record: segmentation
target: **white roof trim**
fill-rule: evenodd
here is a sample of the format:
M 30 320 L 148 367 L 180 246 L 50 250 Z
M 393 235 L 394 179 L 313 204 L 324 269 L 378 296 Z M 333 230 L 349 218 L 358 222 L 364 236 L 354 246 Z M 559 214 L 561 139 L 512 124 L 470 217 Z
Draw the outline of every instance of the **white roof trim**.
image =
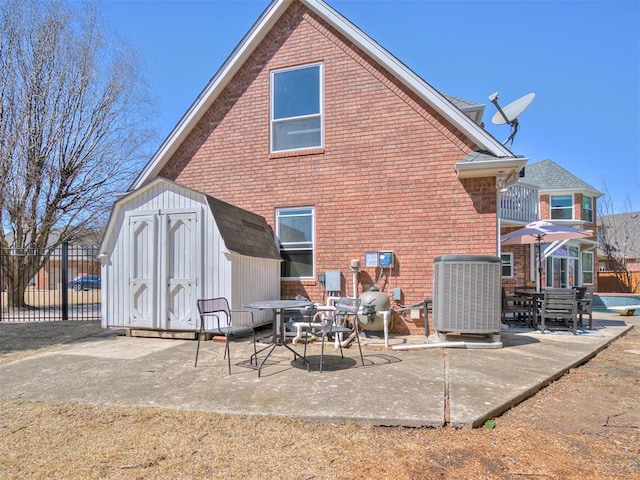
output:
M 497 157 L 514 157 L 509 150 L 437 91 L 345 18 L 321 0 L 298 0 L 321 17 L 388 70 L 424 100 L 428 104 L 455 125 L 464 134 L 482 149 L 487 150 Z M 138 176 L 131 186 L 131 190 L 139 188 L 156 176 L 232 78 L 294 0 L 274 0 L 266 9 L 201 93 Z
M 518 172 L 527 164 L 528 159 L 523 157 L 511 158 L 470 161 L 464 161 L 456 164 L 455 168 L 458 178 L 472 178 L 498 176 L 503 176 L 507 182 L 507 186 L 514 184 L 518 181 Z
M 604 194 L 594 189 L 584 188 L 579 188 L 545 189 L 538 187 L 539 191 L 539 194 L 561 195 L 565 194 L 568 195 L 572 195 L 578 193 L 596 198 L 604 197 Z
M 481 147 L 489 151 L 498 157 L 510 157 L 514 156 L 508 149 L 488 133 L 448 100 L 443 95 L 428 84 L 395 57 L 346 19 L 321 0 L 299 0 L 323 17 L 332 25 L 366 52 L 414 91 L 431 106 L 444 116 L 450 119 L 460 130 Z

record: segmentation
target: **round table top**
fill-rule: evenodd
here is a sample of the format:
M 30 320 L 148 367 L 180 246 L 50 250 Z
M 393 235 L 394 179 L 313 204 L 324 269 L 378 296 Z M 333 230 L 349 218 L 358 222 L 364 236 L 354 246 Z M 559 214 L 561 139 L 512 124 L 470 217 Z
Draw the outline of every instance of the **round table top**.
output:
M 275 309 L 298 308 L 302 308 L 307 307 L 313 305 L 313 303 L 309 301 L 301 300 L 265 300 L 261 301 L 255 301 L 246 303 L 243 305 L 245 308 L 262 309 Z

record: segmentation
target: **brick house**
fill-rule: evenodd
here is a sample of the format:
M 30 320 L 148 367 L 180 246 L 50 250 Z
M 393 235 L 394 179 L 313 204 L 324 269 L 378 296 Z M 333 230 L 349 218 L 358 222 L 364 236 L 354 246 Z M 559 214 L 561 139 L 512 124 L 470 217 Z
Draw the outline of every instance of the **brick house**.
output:
M 321 302 L 328 293 L 326 272 L 338 273 L 339 283 L 330 289 L 343 295 L 366 291 L 372 284 L 389 294 L 399 287 L 403 304 L 415 303 L 432 294 L 434 258 L 444 254 L 497 255 L 500 249 L 497 207 L 497 183 L 506 188 L 515 183 L 527 159 L 515 155 L 481 127 L 483 107 L 441 94 L 327 4 L 318 0 L 274 0 L 231 54 L 131 186 L 139 189 L 160 176 L 264 217 L 272 229 L 282 253 L 281 298 L 291 298 L 299 294 Z M 378 252 L 391 252 L 392 265 L 378 265 Z M 403 333 L 413 327 L 396 320 L 391 329 Z M 354 288 L 351 260 L 361 261 Z M 523 223 L 536 220 L 529 214 Z
M 551 160 L 544 161 L 528 164 L 521 174 L 518 184 L 509 188 L 505 195 L 506 199 L 519 188 L 530 188 L 537 198 L 539 219 L 555 223 L 597 231 L 596 201 L 604 194 Z M 583 286 L 596 288 L 597 281 L 596 262 L 596 233 L 592 239 L 580 239 L 542 244 L 543 267 L 541 281 L 543 287 L 564 288 L 574 286 Z M 508 289 L 524 285 L 535 286 L 535 256 L 534 246 L 504 247 L 501 253 L 503 264 L 503 285 Z M 502 234 L 521 226 L 523 222 L 514 222 L 502 221 Z
M 32 257 L 38 261 L 46 256 L 46 259 L 36 274 L 30 279 L 29 284 L 36 290 L 59 290 L 61 286 L 63 269 L 65 269 L 68 280 L 83 275 L 100 275 L 100 263 L 95 257 L 96 246 L 102 235 L 102 231 L 89 230 L 77 235 L 73 241 L 67 243 L 66 251 L 64 255 L 62 246 L 41 249 L 31 248 L 17 248 L 13 246 L 13 236 L 10 232 L 6 237 L 10 246 L 0 249 L 0 255 L 11 257 Z M 49 240 L 50 245 L 61 244 L 61 231 L 57 230 L 52 231 Z M 2 270 L 0 265 L 0 285 L 5 288 L 6 284 Z M 25 271 L 20 270 L 20 275 Z

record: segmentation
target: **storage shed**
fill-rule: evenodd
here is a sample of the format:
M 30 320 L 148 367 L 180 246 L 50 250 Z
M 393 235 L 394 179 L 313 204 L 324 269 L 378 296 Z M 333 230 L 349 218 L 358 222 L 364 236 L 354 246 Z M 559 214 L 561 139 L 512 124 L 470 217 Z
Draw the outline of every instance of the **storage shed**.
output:
M 242 304 L 253 300 L 280 299 L 280 255 L 271 230 L 263 217 L 162 178 L 158 178 L 148 184 L 118 199 L 114 204 L 99 253 L 102 270 L 102 326 L 167 331 L 195 331 L 198 324 L 197 299 L 224 296 L 229 300 L 232 309 L 242 308 Z M 256 324 L 272 322 L 268 312 L 255 312 Z M 245 321 L 242 314 L 237 320 Z

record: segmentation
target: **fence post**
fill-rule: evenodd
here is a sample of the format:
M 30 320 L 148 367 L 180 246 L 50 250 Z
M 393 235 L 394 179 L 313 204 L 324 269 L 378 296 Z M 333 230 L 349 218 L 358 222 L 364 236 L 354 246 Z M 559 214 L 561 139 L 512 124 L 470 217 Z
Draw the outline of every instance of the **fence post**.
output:
M 4 262 L 1 257 L 5 254 L 4 250 L 1 246 L 0 249 L 0 322 L 2 321 L 3 303 L 5 287 L 4 282 L 2 264 L 3 266 Z
M 62 258 L 61 259 L 61 304 L 62 302 L 61 308 L 62 320 L 69 320 L 69 309 L 68 286 L 68 261 L 69 257 L 68 246 L 68 241 L 63 241 L 61 247 Z

